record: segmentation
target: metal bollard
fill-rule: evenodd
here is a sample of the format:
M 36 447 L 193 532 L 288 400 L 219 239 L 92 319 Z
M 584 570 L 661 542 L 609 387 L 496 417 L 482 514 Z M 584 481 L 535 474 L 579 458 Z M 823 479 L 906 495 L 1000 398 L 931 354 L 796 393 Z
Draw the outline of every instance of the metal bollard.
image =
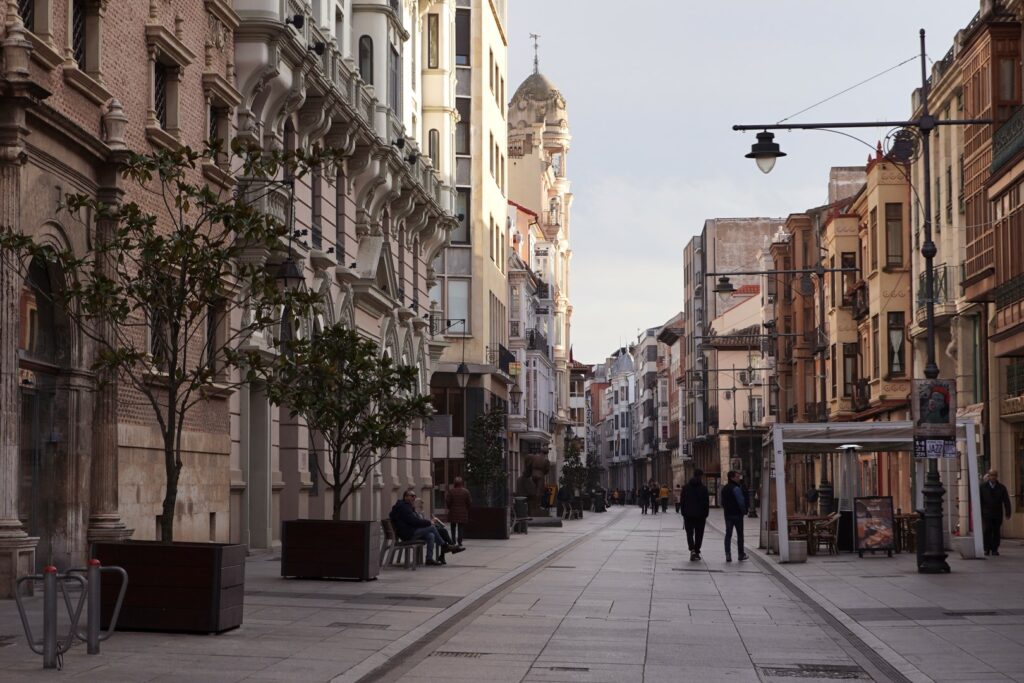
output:
M 88 606 L 87 631 L 86 632 L 87 654 L 100 654 L 100 623 L 101 601 L 100 568 L 101 562 L 97 559 L 91 559 L 88 564 L 87 576 Z
M 57 567 L 48 565 L 43 571 L 43 590 L 44 594 L 43 613 L 43 669 L 57 669 L 58 650 L 57 635 Z

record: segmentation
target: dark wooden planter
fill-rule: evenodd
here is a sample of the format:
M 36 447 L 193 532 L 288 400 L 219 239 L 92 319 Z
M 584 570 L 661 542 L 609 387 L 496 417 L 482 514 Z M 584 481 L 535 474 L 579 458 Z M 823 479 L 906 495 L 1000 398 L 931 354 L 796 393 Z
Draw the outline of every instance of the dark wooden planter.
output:
M 474 539 L 508 539 L 510 535 L 508 507 L 479 507 L 473 506 L 470 511 L 469 519 L 464 534 L 465 538 Z
M 243 545 L 207 543 L 177 543 L 165 544 L 154 541 L 128 541 L 120 543 L 93 543 L 93 555 L 105 566 L 121 566 L 128 574 L 128 587 L 116 626 L 118 630 L 140 630 L 172 632 L 217 633 L 236 628 L 242 624 L 246 549 Z M 103 574 L 101 619 L 103 628 L 108 626 L 120 584 L 120 578 L 112 574 Z
M 291 520 L 282 523 L 282 554 L 281 577 L 330 578 L 372 580 L 377 577 L 380 567 L 381 527 L 379 522 L 373 521 Z

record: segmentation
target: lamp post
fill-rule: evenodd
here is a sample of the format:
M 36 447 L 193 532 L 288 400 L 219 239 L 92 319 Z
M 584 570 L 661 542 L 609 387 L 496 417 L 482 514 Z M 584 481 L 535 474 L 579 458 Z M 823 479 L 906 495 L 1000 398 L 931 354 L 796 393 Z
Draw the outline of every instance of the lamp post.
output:
M 920 114 L 914 119 L 898 121 L 855 122 L 754 125 L 733 125 L 733 131 L 762 130 L 746 158 L 753 158 L 764 173 L 771 171 L 777 159 L 785 155 L 774 141 L 774 136 L 769 130 L 823 130 L 847 128 L 866 128 L 889 127 L 916 130 L 920 134 L 923 171 L 923 237 L 921 253 L 925 261 L 926 343 L 926 361 L 924 372 L 926 379 L 936 379 L 939 374 L 935 353 L 934 274 L 933 260 L 938 250 L 932 238 L 931 201 L 930 133 L 939 126 L 982 124 L 992 123 L 992 119 L 956 119 L 938 120 L 929 112 L 928 99 L 930 86 L 927 76 L 925 44 L 925 30 L 920 29 L 921 103 Z M 943 543 L 942 512 L 944 489 L 939 475 L 937 459 L 929 458 L 928 471 L 923 488 L 925 527 L 924 551 L 918 567 L 921 573 L 950 572 Z M 913 153 L 912 144 L 897 145 L 895 151 L 909 160 Z M 905 142 L 913 133 L 907 130 L 902 137 Z

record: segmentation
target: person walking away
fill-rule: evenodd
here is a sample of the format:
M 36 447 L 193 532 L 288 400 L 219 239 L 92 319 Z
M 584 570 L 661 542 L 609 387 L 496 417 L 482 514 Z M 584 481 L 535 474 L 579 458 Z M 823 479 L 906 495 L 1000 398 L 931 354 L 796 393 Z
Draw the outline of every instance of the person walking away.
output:
M 993 469 L 988 472 L 984 481 L 980 486 L 980 494 L 979 498 L 982 518 L 984 551 L 985 555 L 999 556 L 1000 530 L 1003 518 L 1009 519 L 1012 513 L 1011 504 L 1007 488 L 998 481 L 998 472 Z
M 726 529 L 725 538 L 725 548 L 726 562 L 732 562 L 730 543 L 735 530 L 737 542 L 738 560 L 743 561 L 748 559 L 743 547 L 743 521 L 747 511 L 747 504 L 743 489 L 740 485 L 741 477 L 737 471 L 730 470 L 727 474 L 728 480 L 721 493 L 721 503 L 723 510 Z
M 659 485 L 653 480 L 651 480 L 648 485 L 649 496 L 649 500 L 652 513 L 656 515 L 658 511 L 659 501 Z
M 570 514 L 573 495 L 572 491 L 568 485 L 564 484 L 558 489 L 556 496 L 558 503 L 558 511 L 560 515 L 567 518 Z
M 682 490 L 680 485 L 676 483 L 675 494 L 675 498 L 674 502 L 675 508 L 676 513 L 682 514 Z
M 660 487 L 659 496 L 663 513 L 667 513 L 667 508 L 670 491 L 669 486 L 664 484 Z
M 452 488 L 446 493 L 445 504 L 448 511 L 448 517 L 453 543 L 459 546 L 463 546 L 464 528 L 468 523 L 472 500 L 470 492 L 465 487 L 463 477 L 455 477 Z
M 643 515 L 648 514 L 648 509 L 650 502 L 648 486 L 644 485 L 638 489 L 638 500 Z
M 701 550 L 706 521 L 710 508 L 709 502 L 710 494 L 702 479 L 704 472 L 700 469 L 695 469 L 692 477 L 681 492 L 680 510 L 683 517 L 691 561 L 701 560 Z

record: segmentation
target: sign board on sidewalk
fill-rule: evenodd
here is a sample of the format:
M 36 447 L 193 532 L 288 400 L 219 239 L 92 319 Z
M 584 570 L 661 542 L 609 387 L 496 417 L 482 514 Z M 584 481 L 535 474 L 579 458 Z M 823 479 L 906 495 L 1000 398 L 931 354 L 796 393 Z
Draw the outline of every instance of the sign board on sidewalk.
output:
M 893 506 L 893 500 L 891 496 L 876 496 L 854 498 L 855 532 L 856 551 L 860 552 L 867 551 L 890 551 L 895 550 L 895 522 Z

